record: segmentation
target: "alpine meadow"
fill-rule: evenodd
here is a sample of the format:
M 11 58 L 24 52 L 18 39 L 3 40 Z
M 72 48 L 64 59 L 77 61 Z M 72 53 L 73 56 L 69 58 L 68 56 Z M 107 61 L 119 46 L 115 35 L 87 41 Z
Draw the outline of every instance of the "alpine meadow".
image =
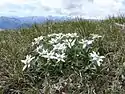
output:
M 49 21 L 43 24 L 36 24 L 29 28 L 22 28 L 15 30 L 4 30 L 0 31 L 0 94 L 125 94 L 125 23 L 125 16 L 120 16 L 118 17 L 110 17 L 104 20 L 87 20 L 79 18 L 73 19 L 75 20 L 57 22 Z

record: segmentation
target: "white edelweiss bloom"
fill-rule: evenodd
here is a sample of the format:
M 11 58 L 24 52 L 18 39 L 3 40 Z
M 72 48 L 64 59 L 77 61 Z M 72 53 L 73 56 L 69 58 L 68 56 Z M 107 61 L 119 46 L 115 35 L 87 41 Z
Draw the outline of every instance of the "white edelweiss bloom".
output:
M 63 36 L 63 33 L 59 33 L 57 34 L 55 35 L 57 36 Z
M 56 38 L 50 38 L 52 39 L 48 42 L 51 44 L 53 44 L 58 43 L 58 39 Z
M 43 45 L 39 45 L 35 50 L 38 54 L 40 51 L 38 50 L 43 49 Z
M 48 37 L 54 37 L 58 35 L 55 33 L 51 33 L 53 34 L 49 34 Z
M 23 68 L 23 72 L 28 66 L 29 69 L 30 65 L 30 62 L 36 57 L 31 57 L 31 55 L 27 55 L 25 60 L 21 60 L 21 62 L 25 64 Z
M 99 34 L 91 34 L 93 40 L 94 39 L 98 38 L 103 37 L 98 35 Z
M 40 55 L 38 56 L 45 55 L 48 53 L 48 49 L 44 49 L 44 47 L 41 51 L 37 51 L 37 53 Z
M 57 54 L 56 52 L 55 56 L 56 55 L 58 61 L 56 62 L 61 62 L 59 61 L 65 62 L 64 58 L 66 58 L 66 57 L 65 53 L 61 54 Z
M 50 51 L 50 52 L 46 54 L 42 54 L 41 57 L 47 58 L 48 60 L 53 59 L 57 59 L 54 55 L 56 54 L 52 51 Z
M 50 44 L 54 44 L 57 43 L 62 40 L 63 36 L 64 37 L 62 33 L 58 33 L 60 34 L 56 34 L 56 36 L 50 39 L 49 42 Z
M 71 34 L 75 37 L 80 37 L 76 34 L 78 33 L 76 33 Z
M 34 39 L 35 42 L 32 42 L 32 46 L 36 44 L 39 44 L 40 41 L 43 40 L 44 37 L 42 36 L 35 38 Z
M 65 39 L 67 40 L 63 40 L 66 45 L 68 45 L 69 49 L 70 48 L 75 45 L 75 43 L 76 39 L 72 40 L 74 39 Z
M 56 36 L 55 35 L 55 33 L 51 34 L 49 34 L 48 37 Z
M 60 33 L 56 34 L 58 33 L 56 33 L 52 33 L 54 34 L 49 34 L 48 37 L 58 36 L 62 36 L 64 34 Z
M 44 49 L 43 46 L 44 45 L 40 45 L 34 50 L 40 55 L 47 54 L 48 53 L 48 49 Z
M 67 48 L 65 44 L 66 43 L 61 43 L 63 44 L 59 43 L 55 45 L 53 45 L 53 51 L 56 50 L 65 50 Z
M 48 49 L 42 49 L 42 54 L 47 54 L 48 53 Z
M 101 62 L 104 60 L 102 59 L 106 57 L 102 56 L 99 56 L 96 52 L 92 51 L 94 52 L 90 53 L 90 57 L 93 58 L 89 61 L 96 62 L 99 67 L 101 65 L 100 61 Z
M 59 36 L 54 37 L 59 41 L 60 40 L 65 36 L 61 35 Z
M 88 45 L 92 44 L 94 40 L 87 40 L 83 39 L 78 43 L 83 44 L 83 49 L 87 47 Z
M 80 37 L 76 34 L 78 33 L 69 33 L 65 35 L 67 38 L 72 37 L 72 38 L 75 37 Z

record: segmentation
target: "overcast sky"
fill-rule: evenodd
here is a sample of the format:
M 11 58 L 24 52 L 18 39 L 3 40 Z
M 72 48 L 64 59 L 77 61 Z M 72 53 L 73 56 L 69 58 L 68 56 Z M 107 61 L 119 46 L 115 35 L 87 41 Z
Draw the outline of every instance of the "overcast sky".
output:
M 0 3 L 0 16 L 34 16 L 45 16 L 49 15 L 56 16 L 81 16 L 85 18 L 102 18 L 106 17 L 110 15 L 115 15 L 124 14 L 125 12 L 125 0 L 1 0 Z

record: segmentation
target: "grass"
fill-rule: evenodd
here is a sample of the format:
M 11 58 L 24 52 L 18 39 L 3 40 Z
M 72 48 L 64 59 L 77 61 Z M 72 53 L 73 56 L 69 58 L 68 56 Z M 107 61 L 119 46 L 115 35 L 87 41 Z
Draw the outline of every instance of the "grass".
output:
M 72 82 L 74 87 L 68 91 L 69 92 L 65 94 L 125 94 L 125 77 L 124 79 L 125 71 L 125 65 L 124 67 L 125 59 L 125 34 L 124 32 L 120 32 L 121 29 L 117 26 L 114 25 L 115 22 L 120 23 L 125 23 L 125 19 L 124 17 L 120 17 L 116 18 L 112 17 L 111 18 L 101 21 L 95 21 L 79 20 L 75 21 L 55 22 L 49 22 L 42 25 L 35 25 L 31 28 L 15 30 L 3 31 L 0 32 L 0 94 L 43 94 L 39 92 L 41 91 L 41 90 L 40 86 L 44 83 L 39 83 L 35 82 L 33 83 L 26 77 L 27 73 L 22 71 L 23 65 L 24 64 L 20 62 L 26 55 L 31 53 L 32 50 L 31 43 L 33 39 L 41 35 L 46 35 L 52 33 L 71 33 L 76 32 L 83 37 L 88 36 L 92 33 L 98 34 L 104 37 L 102 37 L 102 38 L 98 44 L 98 51 L 106 57 L 99 71 L 93 76 L 91 78 L 85 77 L 82 78 L 79 74 L 74 74 L 72 77 L 74 82 Z M 79 79 L 82 79 L 84 85 L 79 89 L 77 87 L 76 89 L 77 85 Z M 49 79 L 44 77 L 43 77 L 42 81 L 43 80 Z M 57 75 L 56 79 L 61 79 Z M 65 74 L 69 76 L 66 76 L 66 77 L 70 76 L 70 72 L 69 74 Z M 51 84 L 51 80 L 50 83 L 47 84 Z M 41 84 L 39 85 L 36 84 Z

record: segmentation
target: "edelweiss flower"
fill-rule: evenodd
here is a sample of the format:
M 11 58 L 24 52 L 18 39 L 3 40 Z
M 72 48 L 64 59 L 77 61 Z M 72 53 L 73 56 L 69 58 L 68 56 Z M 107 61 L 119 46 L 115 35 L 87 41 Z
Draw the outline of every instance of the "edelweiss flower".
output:
M 53 59 L 58 59 L 53 55 L 55 55 L 53 51 L 48 52 L 50 53 L 43 54 L 40 56 L 48 59 L 48 60 Z
M 46 55 L 48 53 L 48 49 L 44 49 L 43 47 L 42 51 L 38 51 L 36 52 L 40 55 L 38 56 Z
M 65 50 L 67 48 L 65 44 L 66 43 L 61 43 L 63 44 L 59 43 L 55 45 L 53 45 L 53 51 L 56 50 Z
M 43 40 L 43 36 L 39 36 L 41 37 L 34 38 L 34 41 L 36 42 L 32 42 L 32 46 L 36 44 L 39 44 L 40 41 Z
M 98 38 L 103 37 L 98 35 L 99 34 L 91 34 L 93 40 L 94 39 Z
M 70 48 L 75 45 L 75 43 L 76 39 L 72 40 L 74 39 L 65 39 L 67 40 L 63 40 L 66 44 L 66 46 L 67 44 L 69 48 Z
M 43 45 L 39 45 L 36 49 L 35 51 L 39 53 L 39 50 L 42 49 L 43 49 Z
M 52 33 L 54 34 L 49 34 L 48 37 L 58 36 L 62 36 L 64 34 L 60 33 L 56 34 L 57 33 Z
M 52 39 L 48 42 L 51 44 L 59 43 L 57 42 L 60 41 L 56 38 L 50 38 Z
M 53 34 L 56 35 L 52 37 L 50 41 L 49 39 L 49 43 L 52 44 L 59 43 L 57 42 L 61 41 L 61 39 L 65 36 L 61 33 L 57 34 Z M 50 34 L 49 36 L 51 36 Z
M 64 58 L 66 57 L 65 53 L 61 54 L 56 54 L 58 53 L 55 54 L 57 58 L 57 62 L 61 62 L 59 61 L 65 62 Z
M 82 39 L 81 42 L 78 43 L 83 44 L 83 49 L 87 47 L 88 45 L 92 44 L 94 40 L 88 40 Z
M 96 62 L 99 67 L 101 65 L 100 61 L 101 62 L 104 60 L 102 59 L 106 57 L 102 56 L 99 56 L 96 52 L 92 51 L 94 52 L 90 53 L 91 60 L 89 61 Z
M 28 66 L 29 69 L 30 65 L 30 62 L 36 57 L 31 57 L 31 55 L 27 55 L 25 60 L 21 60 L 21 62 L 25 64 L 23 68 L 23 72 Z
M 76 37 L 80 37 L 76 34 L 78 33 L 69 33 L 65 35 L 67 38 L 72 37 L 70 38 Z
M 48 53 L 48 49 L 42 49 L 42 53 L 43 55 Z

